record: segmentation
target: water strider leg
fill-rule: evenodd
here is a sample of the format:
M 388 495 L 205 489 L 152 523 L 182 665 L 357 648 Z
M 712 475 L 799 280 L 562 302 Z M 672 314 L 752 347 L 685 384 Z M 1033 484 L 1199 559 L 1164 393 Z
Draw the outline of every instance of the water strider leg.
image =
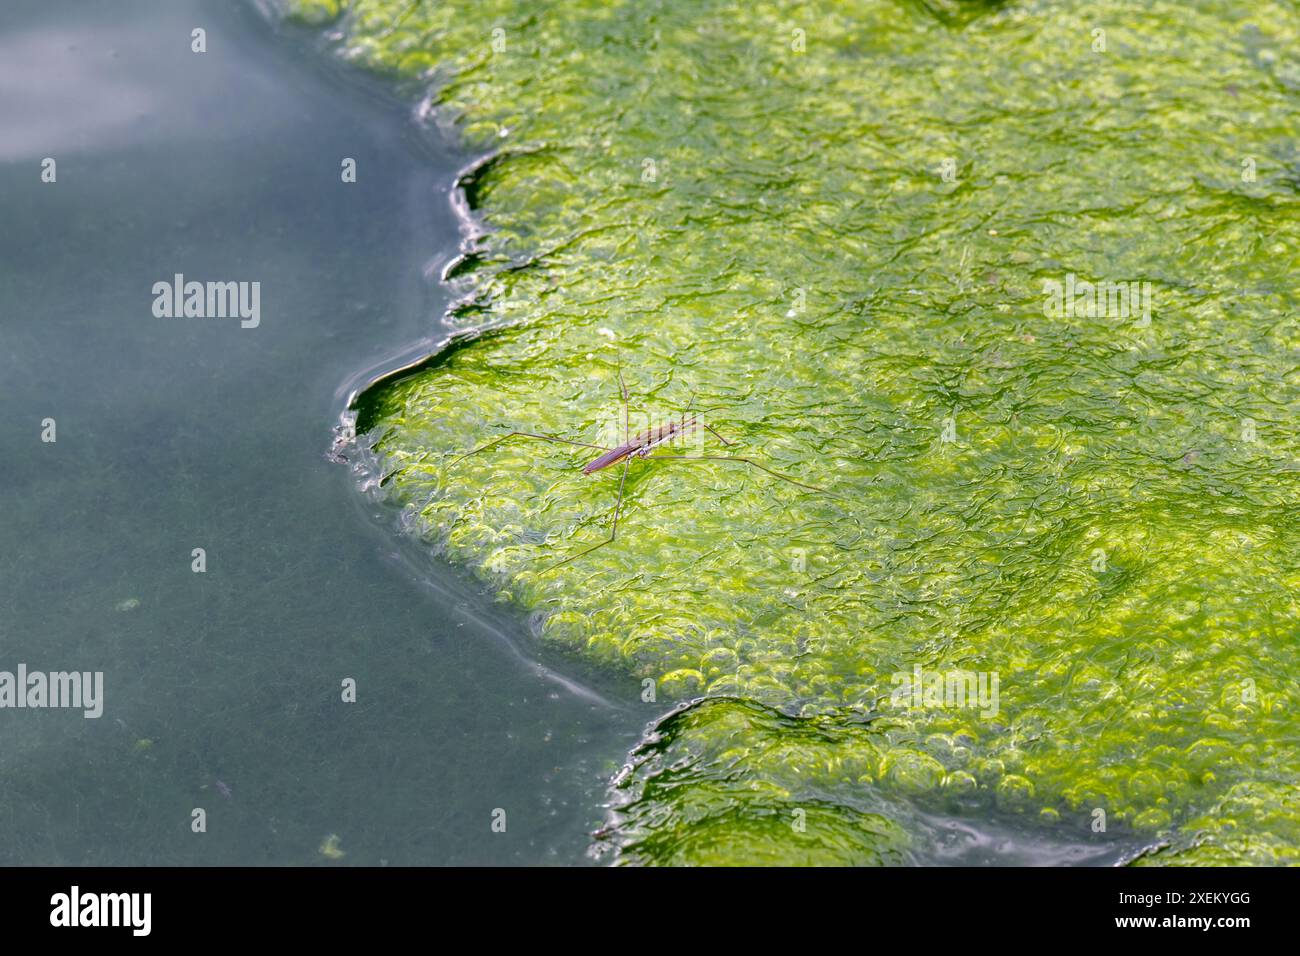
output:
M 616 537 L 618 520 L 620 515 L 624 491 L 624 487 L 629 465 L 632 459 L 630 457 L 624 460 L 624 467 L 620 480 L 618 494 L 613 515 L 613 524 L 609 538 L 595 545 L 569 557 L 548 566 L 540 573 L 546 573 L 556 568 L 592 552 L 614 541 Z
M 623 401 L 625 413 L 625 433 L 624 444 L 630 442 L 630 422 L 629 399 L 627 390 L 624 381 L 621 369 L 621 360 L 618 370 L 618 375 Z
M 515 431 L 487 443 L 453 460 L 450 464 L 453 465 L 467 458 L 487 450 L 502 442 L 515 437 L 522 437 L 606 451 L 611 450 L 603 446 L 569 440 L 549 435 Z
M 721 441 L 724 446 L 730 446 L 734 444 L 727 440 L 722 436 L 715 429 L 705 423 L 703 427 Z
M 643 460 L 650 461 L 707 461 L 740 462 L 753 466 L 779 479 L 811 491 L 827 494 L 832 494 L 826 489 L 809 485 L 775 471 L 749 458 L 737 456 L 695 456 L 673 455 L 652 455 Z

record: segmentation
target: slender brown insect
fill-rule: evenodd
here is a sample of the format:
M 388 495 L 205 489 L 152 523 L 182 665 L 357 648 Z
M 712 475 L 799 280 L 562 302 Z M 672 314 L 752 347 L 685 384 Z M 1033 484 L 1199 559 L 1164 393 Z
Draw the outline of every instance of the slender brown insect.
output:
M 624 443 L 614 448 L 571 440 L 552 435 L 515 431 L 487 443 L 453 460 L 452 465 L 513 438 L 528 438 L 599 450 L 602 454 L 585 465 L 582 470 L 584 475 L 589 475 L 623 462 L 610 536 L 601 542 L 547 567 L 543 573 L 568 563 L 615 541 L 628 469 L 633 459 L 688 462 L 708 461 L 739 462 L 755 467 L 776 478 L 807 490 L 827 494 L 825 489 L 804 483 L 772 470 L 748 457 L 717 455 L 651 455 L 656 449 L 676 441 L 702 427 L 716 437 L 724 446 L 732 447 L 734 443 L 727 440 L 709 425 L 701 422 L 695 414 L 683 413 L 681 418 L 632 435 L 630 431 L 630 416 L 627 390 L 620 368 L 618 375 L 624 406 Z

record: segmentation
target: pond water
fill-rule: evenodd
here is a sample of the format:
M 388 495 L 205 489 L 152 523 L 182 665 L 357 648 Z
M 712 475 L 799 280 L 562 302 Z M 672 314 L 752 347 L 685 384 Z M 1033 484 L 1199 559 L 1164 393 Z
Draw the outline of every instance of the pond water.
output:
M 456 863 L 582 861 L 607 782 L 648 716 L 603 698 L 523 649 L 527 631 L 463 581 L 404 547 L 356 494 L 349 472 L 327 458 L 348 389 L 432 335 L 444 305 L 437 268 L 459 240 L 447 190 L 467 155 L 411 120 L 409 107 L 382 85 L 334 69 L 297 32 L 279 34 L 246 5 L 192 0 L 7 1 L 0 10 L 0 397 L 0 477 L 8 503 L 0 534 L 0 669 L 103 671 L 104 711 L 98 720 L 67 710 L 0 710 L 0 864 Z M 231 318 L 156 318 L 152 286 L 179 273 L 192 280 L 260 282 L 260 322 L 252 329 Z M 357 159 L 357 183 L 341 183 L 342 158 Z M 192 29 L 206 30 L 206 53 L 191 51 Z M 206 834 L 191 831 L 193 809 L 206 810 Z M 43 158 L 55 158 L 55 183 L 41 182 Z M 356 703 L 342 702 L 343 679 L 356 680 Z M 205 549 L 206 572 L 192 570 L 194 548 Z M 492 832 L 495 809 L 506 810 L 506 832 Z M 42 442 L 43 420 L 55 420 L 55 442 Z

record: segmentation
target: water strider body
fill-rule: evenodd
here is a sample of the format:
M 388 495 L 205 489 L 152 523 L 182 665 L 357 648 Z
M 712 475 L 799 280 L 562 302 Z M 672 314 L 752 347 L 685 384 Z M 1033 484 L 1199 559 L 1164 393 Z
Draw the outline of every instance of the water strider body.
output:
M 748 457 L 716 455 L 651 455 L 654 451 L 702 428 L 714 435 L 725 447 L 733 445 L 710 426 L 699 421 L 697 415 L 683 414 L 681 418 L 632 435 L 630 431 L 627 392 L 620 369 L 619 380 L 624 402 L 625 414 L 624 443 L 614 448 L 582 442 L 545 434 L 515 431 L 487 443 L 454 460 L 454 464 L 510 439 L 519 437 L 552 442 L 599 450 L 604 453 L 582 466 L 583 475 L 590 475 L 623 461 L 623 466 L 610 537 L 593 546 L 545 568 L 544 573 L 615 541 L 627 472 L 633 458 L 654 461 L 705 461 L 738 462 L 753 466 L 778 479 L 811 491 L 828 494 L 824 489 L 809 485 L 774 471 Z
M 656 448 L 669 443 L 694 431 L 699 425 L 697 417 L 693 416 L 687 418 L 684 414 L 680 421 L 671 421 L 664 425 L 654 427 L 629 438 L 622 445 L 607 452 L 584 466 L 583 473 L 590 475 L 630 457 L 646 458 Z M 726 444 L 730 444 L 711 428 L 703 426 Z

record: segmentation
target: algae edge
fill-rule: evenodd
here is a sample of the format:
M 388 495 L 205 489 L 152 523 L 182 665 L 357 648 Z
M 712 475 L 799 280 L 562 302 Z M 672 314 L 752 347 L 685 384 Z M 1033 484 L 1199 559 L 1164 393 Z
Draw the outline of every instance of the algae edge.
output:
M 711 699 L 674 719 L 616 782 L 614 815 L 600 839 L 631 862 L 916 861 L 926 850 L 894 823 L 916 806 L 965 815 L 1002 814 L 1086 840 L 1096 811 L 1151 851 L 1142 862 L 1279 862 L 1296 854 L 1295 445 L 1294 294 L 1286 275 L 1296 262 L 1294 86 L 1293 20 L 1205 4 L 1170 41 L 1169 7 L 1140 20 L 1119 5 L 1007 7 L 963 24 L 889 3 L 849 4 L 833 15 L 798 7 L 542 7 L 527 15 L 496 2 L 469 21 L 434 5 L 357 2 L 343 24 L 348 55 L 374 67 L 436 81 L 434 101 L 472 142 L 524 144 L 476 174 L 472 196 L 491 231 L 449 278 L 471 304 L 448 323 L 499 321 L 509 329 L 367 394 L 370 446 L 410 527 L 541 620 L 541 638 L 655 683 L 664 697 Z M 857 507 L 813 499 L 717 467 L 631 473 L 622 545 L 546 578 L 535 571 L 551 554 L 598 539 L 613 499 L 609 482 L 576 479 L 577 458 L 551 447 L 514 448 L 449 469 L 459 452 L 514 427 L 589 439 L 617 411 L 615 369 L 631 355 L 633 402 L 679 410 L 695 392 L 719 429 L 788 472 L 850 491 Z M 1152 325 L 1118 324 L 1105 314 L 1044 318 L 1041 283 L 1065 276 L 1153 277 L 1159 305 Z M 964 712 L 888 708 L 892 677 L 918 664 L 942 673 L 969 667 L 1002 675 L 1002 712 L 989 721 Z M 1008 65 L 997 89 L 898 83 L 890 58 L 923 77 L 968 78 L 971 54 Z M 1053 62 L 1050 51 L 1090 42 L 1096 16 L 1108 23 L 1117 56 Z M 975 157 L 948 183 L 932 168 L 948 153 Z M 1123 52 L 1173 43 L 1179 56 L 1154 63 Z M 1156 122 L 1144 143 L 1127 132 L 1165 108 L 1180 127 Z M 1223 86 L 1264 112 L 1244 122 Z M 1240 156 L 1259 157 L 1259 179 L 1237 177 Z M 711 103 L 711 116 L 679 110 L 695 98 Z M 812 42 L 796 55 L 792 28 Z

